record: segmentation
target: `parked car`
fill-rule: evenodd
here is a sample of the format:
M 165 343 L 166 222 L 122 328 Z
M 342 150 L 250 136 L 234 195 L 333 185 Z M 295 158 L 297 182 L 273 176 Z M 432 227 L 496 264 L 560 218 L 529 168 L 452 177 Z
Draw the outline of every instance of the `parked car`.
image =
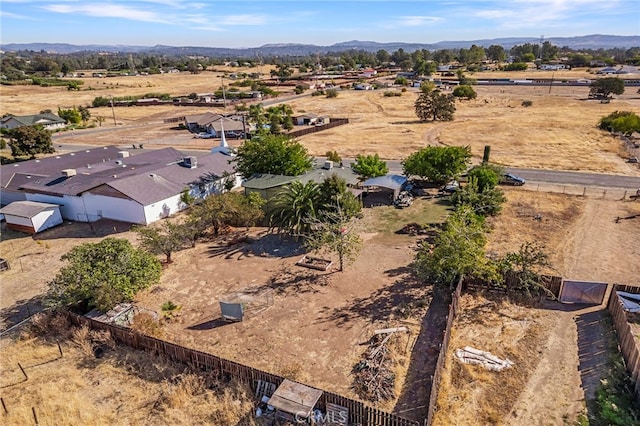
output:
M 206 139 L 210 138 L 214 138 L 216 136 L 214 135 L 209 133 L 203 132 L 201 133 L 197 133 L 199 134 L 194 135 L 194 138 Z
M 507 174 L 504 174 L 501 182 L 505 184 L 508 184 L 516 186 L 521 186 L 525 184 L 526 180 L 518 176 L 509 173 L 505 173 Z
M 244 138 L 244 133 L 242 132 L 228 131 L 230 132 L 225 132 L 226 136 L 237 139 Z
M 456 192 L 459 189 L 460 185 L 458 181 L 456 180 L 452 180 L 445 185 L 441 188 L 440 188 L 439 192 L 445 194 L 452 194 Z

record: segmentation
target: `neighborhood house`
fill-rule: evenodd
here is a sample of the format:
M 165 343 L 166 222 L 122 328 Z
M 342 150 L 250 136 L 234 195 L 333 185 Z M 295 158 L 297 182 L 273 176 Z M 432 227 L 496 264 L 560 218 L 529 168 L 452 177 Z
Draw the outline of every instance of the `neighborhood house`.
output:
M 60 117 L 52 113 L 43 113 L 39 114 L 22 116 L 7 116 L 0 119 L 0 128 L 12 130 L 19 127 L 28 126 L 41 125 L 44 129 L 52 130 L 65 127 L 66 121 Z

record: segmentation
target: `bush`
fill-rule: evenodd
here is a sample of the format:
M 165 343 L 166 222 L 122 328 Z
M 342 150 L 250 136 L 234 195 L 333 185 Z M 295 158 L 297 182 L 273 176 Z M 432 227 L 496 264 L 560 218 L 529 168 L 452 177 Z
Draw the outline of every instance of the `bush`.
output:
M 385 97 L 399 97 L 403 94 L 401 92 L 393 91 L 385 91 L 384 94 Z
M 336 98 L 338 95 L 338 91 L 335 89 L 329 89 L 325 91 L 327 99 L 328 98 Z
M 510 64 L 509 64 L 502 67 L 502 70 L 507 71 L 524 71 L 528 69 L 528 64 L 524 62 L 515 62 Z
M 533 104 L 534 103 L 530 100 L 523 100 L 521 105 L 524 107 L 531 107 Z

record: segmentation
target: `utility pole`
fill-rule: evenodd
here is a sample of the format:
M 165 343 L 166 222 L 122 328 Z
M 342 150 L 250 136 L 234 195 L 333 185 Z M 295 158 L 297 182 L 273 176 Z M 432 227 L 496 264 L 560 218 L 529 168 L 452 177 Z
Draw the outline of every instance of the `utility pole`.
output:
M 117 126 L 117 122 L 116 120 L 114 104 L 113 97 L 114 96 L 110 95 L 110 100 L 112 112 L 114 124 L 114 126 Z
M 223 76 L 221 77 L 222 85 L 223 103 L 224 108 L 226 108 L 226 98 L 224 82 L 224 78 Z

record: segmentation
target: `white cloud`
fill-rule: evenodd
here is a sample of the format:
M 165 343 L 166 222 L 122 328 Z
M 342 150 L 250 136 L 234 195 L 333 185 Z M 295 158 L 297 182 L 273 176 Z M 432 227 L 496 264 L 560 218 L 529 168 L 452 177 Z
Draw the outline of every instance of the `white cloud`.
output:
M 28 20 L 34 20 L 34 18 L 30 16 L 23 15 L 5 11 L 1 10 L 0 11 L 0 17 L 13 19 Z
M 444 20 L 440 17 L 428 16 L 402 16 L 397 19 L 397 24 L 401 26 L 416 27 L 434 23 Z
M 135 8 L 118 4 L 107 3 L 101 4 L 87 3 L 89 4 L 76 4 L 72 5 L 66 4 L 54 4 L 42 6 L 42 8 L 51 12 L 66 14 L 80 14 L 94 17 L 107 18 L 119 18 L 138 21 L 162 23 L 168 23 L 170 22 L 156 12 Z

